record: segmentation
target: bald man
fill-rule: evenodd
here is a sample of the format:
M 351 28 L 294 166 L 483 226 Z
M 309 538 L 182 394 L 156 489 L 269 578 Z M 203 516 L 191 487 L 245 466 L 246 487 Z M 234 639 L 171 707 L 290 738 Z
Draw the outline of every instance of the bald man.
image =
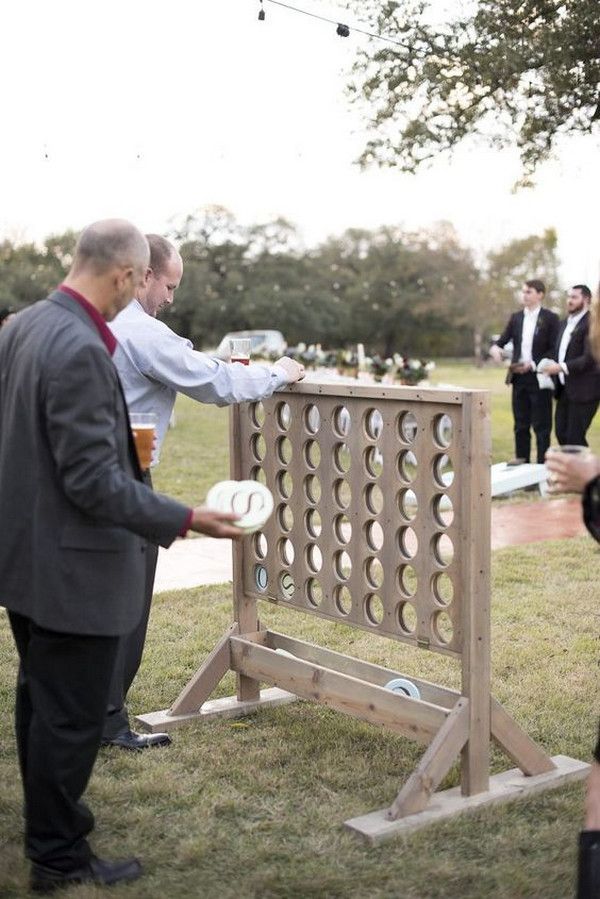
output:
M 271 366 L 224 363 L 194 349 L 190 341 L 179 336 L 157 317 L 159 311 L 171 305 L 183 274 L 182 259 L 176 248 L 161 235 L 149 234 L 150 260 L 144 280 L 131 304 L 111 322 L 110 327 L 118 341 L 115 360 L 130 412 L 152 412 L 158 416 L 156 445 L 153 466 L 157 465 L 178 391 L 201 403 L 211 403 L 221 406 L 238 402 L 259 400 L 269 396 L 278 388 L 304 377 L 304 368 L 292 359 L 284 357 Z M 103 737 L 103 744 L 126 750 L 141 750 L 169 745 L 170 737 L 165 733 L 139 734 L 131 729 L 126 704 L 127 694 L 141 663 L 154 585 L 158 547 L 148 548 L 146 602 L 138 627 L 122 638 L 116 661 Z M 145 482 L 152 485 L 149 471 Z
M 167 546 L 189 529 L 219 537 L 239 537 L 233 517 L 191 508 L 155 492 L 143 483 L 117 372 L 111 357 L 117 343 L 107 325 L 131 300 L 145 280 L 150 252 L 146 238 L 127 221 L 107 220 L 85 228 L 76 247 L 73 265 L 64 283 L 46 299 L 21 312 L 0 334 L 0 506 L 4 514 L 0 535 L 0 603 L 6 607 L 20 662 L 16 698 L 17 747 L 25 799 L 25 850 L 31 862 L 31 889 L 42 894 L 72 883 L 110 884 L 138 878 L 142 867 L 136 858 L 114 861 L 97 859 L 87 840 L 95 819 L 82 800 L 100 744 L 111 678 L 120 637 L 136 627 L 144 605 L 145 559 L 149 543 Z

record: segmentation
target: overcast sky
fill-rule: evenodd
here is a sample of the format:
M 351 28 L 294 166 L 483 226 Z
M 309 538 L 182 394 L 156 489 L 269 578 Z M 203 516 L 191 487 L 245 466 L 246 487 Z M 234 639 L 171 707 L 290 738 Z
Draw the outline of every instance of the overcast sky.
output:
M 0 236 L 33 240 L 107 216 L 126 216 L 145 230 L 164 231 L 171 220 L 208 204 L 226 205 L 243 224 L 284 216 L 298 225 L 307 245 L 350 227 L 400 224 L 412 229 L 444 219 L 454 223 L 463 241 L 479 254 L 510 239 L 555 226 L 559 233 L 564 285 L 584 280 L 595 284 L 600 274 L 600 170 L 596 138 L 566 140 L 558 160 L 540 170 L 537 189 L 511 193 L 520 169 L 517 154 L 470 146 L 418 176 L 401 175 L 393 170 L 360 171 L 354 164 L 366 137 L 358 110 L 350 106 L 343 90 L 357 47 L 367 44 L 363 37 L 339 38 L 331 26 L 265 2 L 266 22 L 257 22 L 259 0 L 169 0 L 105 0 L 100 4 L 83 4 L 78 0 L 20 0 L 0 6 L 0 29 L 3 39 L 0 73 L 3 90 L 3 131 L 0 143 Z M 298 6 L 351 24 L 360 20 L 331 0 L 297 0 Z

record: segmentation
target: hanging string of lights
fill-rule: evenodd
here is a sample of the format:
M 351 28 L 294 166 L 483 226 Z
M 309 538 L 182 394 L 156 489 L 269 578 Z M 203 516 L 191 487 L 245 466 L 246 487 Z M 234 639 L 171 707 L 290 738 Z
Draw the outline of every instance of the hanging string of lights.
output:
M 307 10 L 297 7 L 279 0 L 265 0 L 265 1 L 297 13 L 311 17 L 330 24 L 336 25 L 336 34 L 341 37 L 349 37 L 351 31 L 398 46 L 408 49 L 412 49 L 409 45 L 385 35 L 382 35 L 353 25 L 351 26 Z M 266 21 L 266 14 L 263 4 L 263 0 L 259 0 L 260 4 L 260 8 L 258 14 L 258 21 Z

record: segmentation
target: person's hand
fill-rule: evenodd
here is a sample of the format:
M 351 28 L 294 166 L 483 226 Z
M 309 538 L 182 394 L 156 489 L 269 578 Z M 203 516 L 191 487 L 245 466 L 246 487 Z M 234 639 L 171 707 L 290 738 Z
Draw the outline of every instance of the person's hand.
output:
M 239 538 L 244 536 L 244 531 L 234 525 L 235 521 L 240 517 L 235 513 L 227 513 L 209 509 L 205 507 L 197 507 L 193 509 L 192 520 L 189 527 L 193 531 L 217 538 Z
M 562 367 L 559 362 L 549 361 L 544 366 L 543 370 L 543 374 L 550 375 L 556 375 L 562 372 Z
M 510 370 L 515 374 L 524 374 L 532 370 L 532 366 L 531 363 L 512 363 L 510 366 Z
M 545 465 L 550 473 L 549 486 L 553 492 L 572 492 L 581 493 L 589 482 L 600 474 L 600 458 L 590 453 L 573 454 L 569 453 L 563 453 L 558 450 L 548 450 L 545 457 Z
M 497 344 L 493 344 L 489 350 L 489 355 L 492 359 L 492 360 L 498 364 L 503 361 L 503 355 L 502 350 Z
M 288 378 L 288 383 L 293 383 L 303 379 L 305 375 L 305 369 L 303 365 L 288 357 L 284 356 L 277 360 L 274 364 L 284 369 Z

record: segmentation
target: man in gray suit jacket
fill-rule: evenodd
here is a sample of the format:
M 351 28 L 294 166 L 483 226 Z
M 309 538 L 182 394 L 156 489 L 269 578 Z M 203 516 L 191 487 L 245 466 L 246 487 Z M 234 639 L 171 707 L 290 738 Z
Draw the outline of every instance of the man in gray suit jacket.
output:
M 87 838 L 93 826 L 93 815 L 81 801 L 99 748 L 109 688 L 119 638 L 136 626 L 143 607 L 147 542 L 168 546 L 189 529 L 221 537 L 240 536 L 231 516 L 190 508 L 150 490 L 142 481 L 121 387 L 111 356 L 117 343 L 106 324 L 131 300 L 145 275 L 150 255 L 145 237 L 127 222 L 112 220 L 88 226 L 79 239 L 72 268 L 63 285 L 46 299 L 23 311 L 0 336 L 0 509 L 0 603 L 6 607 L 20 660 L 16 699 L 17 746 L 25 797 L 25 852 L 32 862 L 31 887 L 36 892 L 50 892 L 60 885 L 87 881 L 105 884 L 137 878 L 142 871 L 138 860 L 104 861 L 93 856 Z

